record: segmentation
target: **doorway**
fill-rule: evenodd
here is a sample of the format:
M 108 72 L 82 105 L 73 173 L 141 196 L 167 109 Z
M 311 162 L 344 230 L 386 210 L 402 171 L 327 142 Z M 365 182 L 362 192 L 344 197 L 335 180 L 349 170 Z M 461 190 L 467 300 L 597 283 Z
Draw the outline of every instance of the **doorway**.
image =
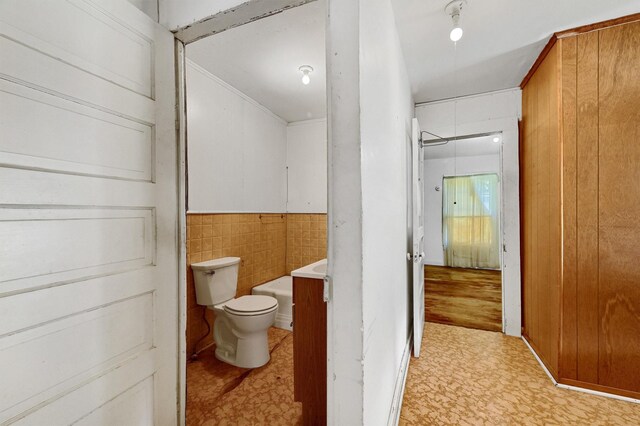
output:
M 195 425 L 222 418 L 232 423 L 272 424 L 279 422 L 294 424 L 300 420 L 301 408 L 294 395 L 291 308 L 291 271 L 326 257 L 326 171 L 325 4 L 319 0 L 194 41 L 185 47 L 186 193 L 185 315 L 185 341 L 186 425 Z M 217 347 L 233 347 L 232 338 L 215 332 L 218 318 L 225 313 L 199 303 L 192 265 L 229 257 L 239 259 L 235 298 L 254 296 L 278 298 L 278 307 L 274 325 L 267 330 L 270 359 L 266 364 L 253 368 L 233 364 L 232 355 L 221 357 Z
M 425 145 L 425 241 L 425 313 L 426 321 L 493 331 L 503 331 L 502 282 L 502 250 L 501 153 L 502 135 L 497 134 L 455 140 Z

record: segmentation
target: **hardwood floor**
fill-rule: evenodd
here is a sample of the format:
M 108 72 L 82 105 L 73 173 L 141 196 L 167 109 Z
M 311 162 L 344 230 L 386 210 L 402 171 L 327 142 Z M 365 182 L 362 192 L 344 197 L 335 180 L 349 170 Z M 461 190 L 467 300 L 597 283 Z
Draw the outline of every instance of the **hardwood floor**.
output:
M 502 331 L 502 304 L 501 271 L 472 269 L 425 265 L 425 315 L 426 321 L 492 331 Z

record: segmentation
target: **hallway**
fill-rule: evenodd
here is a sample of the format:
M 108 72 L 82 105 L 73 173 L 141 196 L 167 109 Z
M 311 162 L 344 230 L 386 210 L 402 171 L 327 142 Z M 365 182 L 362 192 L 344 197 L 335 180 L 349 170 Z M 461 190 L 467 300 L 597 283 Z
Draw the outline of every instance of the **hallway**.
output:
M 555 424 L 587 425 L 640 425 L 640 405 L 622 401 L 554 387 L 522 340 L 497 333 L 431 323 L 426 323 L 423 340 L 423 354 L 419 359 L 412 358 L 409 370 L 400 421 L 400 425 L 445 425 L 449 424 L 466 425 L 471 424 L 504 425 L 525 424 L 532 425 Z

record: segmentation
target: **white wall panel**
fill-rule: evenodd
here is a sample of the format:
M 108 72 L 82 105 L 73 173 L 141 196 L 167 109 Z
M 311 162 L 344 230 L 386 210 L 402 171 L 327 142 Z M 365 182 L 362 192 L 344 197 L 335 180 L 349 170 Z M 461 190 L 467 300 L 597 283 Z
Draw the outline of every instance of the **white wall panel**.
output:
M 146 379 L 116 397 L 80 419 L 74 424 L 79 426 L 83 425 L 92 426 L 100 424 L 109 425 L 123 425 L 152 426 L 155 424 L 153 416 L 153 377 L 147 377 Z
M 63 425 L 71 424 L 91 415 L 95 411 L 107 406 L 121 395 L 125 395 L 143 382 L 146 387 L 150 380 L 155 389 L 157 381 L 153 371 L 157 366 L 154 361 L 154 357 L 157 356 L 157 349 L 152 349 L 132 357 L 129 362 L 108 370 L 105 374 L 88 381 L 46 404 L 27 411 L 11 419 L 16 425 L 25 426 L 37 426 L 48 425 L 52 423 Z M 153 411 L 143 416 L 139 410 L 153 408 L 146 405 L 135 407 L 135 413 L 143 419 L 153 416 Z M 109 425 L 118 423 L 97 422 L 93 424 L 102 424 Z M 119 424 L 138 424 L 135 422 Z
M 4 200 L 4 204 L 54 205 L 95 206 L 123 206 L 148 208 L 156 203 L 156 194 L 151 190 L 155 185 L 148 182 L 130 181 L 118 179 L 108 179 L 86 176 L 55 173 L 55 179 L 51 179 L 52 173 L 36 170 L 29 168 L 14 169 L 6 167 L 0 169 L 0 199 Z
M 406 257 L 409 195 L 407 153 L 411 145 L 411 120 L 414 115 L 414 105 L 404 59 L 396 27 L 391 0 L 368 1 L 361 3 L 360 77 L 361 107 L 363 250 L 363 318 L 364 336 L 363 359 L 364 378 L 363 393 L 363 424 L 370 425 L 386 424 L 394 419 L 393 405 L 395 385 L 403 369 L 402 360 L 410 329 L 409 264 Z
M 423 131 L 429 131 L 442 136 L 452 135 L 454 124 L 463 125 L 471 123 L 479 123 L 504 119 L 521 117 L 521 92 L 518 88 L 477 95 L 462 97 L 456 101 L 448 100 L 421 104 L 416 106 L 416 115 Z
M 148 126 L 72 102 L 43 92 L 10 82 L 0 80 L 0 115 L 3 119 L 0 123 L 0 164 L 16 167 L 27 167 L 69 173 L 95 175 L 128 179 L 152 180 L 153 147 L 152 128 Z M 33 121 L 50 123 L 46 128 L 32 125 Z M 49 140 L 64 140 L 66 144 L 54 144 L 42 143 Z
M 177 424 L 177 247 L 177 166 L 175 120 L 174 44 L 172 35 L 124 0 L 75 0 L 47 2 L 32 0 L 9 0 L 0 3 L 0 242 L 0 416 L 0 423 L 47 424 L 69 424 L 83 419 L 94 425 L 107 422 Z
M 187 68 L 187 89 L 188 127 L 187 136 L 189 197 L 189 212 L 284 212 L 286 208 L 286 123 L 268 110 L 193 63 L 189 62 Z
M 86 104 L 117 115 L 130 117 L 144 123 L 153 124 L 155 120 L 154 102 L 145 95 L 129 90 L 114 90 L 114 83 L 101 77 L 86 71 L 79 67 L 71 66 L 55 55 L 50 46 L 21 32 L 16 31 L 14 27 L 0 20 L 0 49 L 3 59 L 0 63 L 0 77 L 53 94 L 62 98 Z M 3 11 L 0 9 L 0 17 L 4 18 Z M 33 43 L 31 48 L 23 43 Z
M 30 330 L 4 337 L 0 342 L 0 365 L 11 366 L 3 372 L 3 385 L 0 389 L 0 421 L 5 420 L 16 411 L 32 405 L 31 398 L 43 399 L 52 396 L 69 385 L 68 381 L 79 383 L 101 369 L 105 368 L 105 364 L 116 365 L 126 357 L 151 348 L 153 344 L 153 297 L 151 293 L 60 319 Z M 73 351 L 68 350 L 70 341 L 74 342 Z
M 58 209 L 14 208 L 0 211 L 0 239 L 3 243 L 0 250 L 3 261 L 0 265 L 0 294 L 11 291 L 22 291 L 32 288 L 91 277 L 95 275 L 112 273 L 151 264 L 154 255 L 152 210 L 146 209 L 125 210 L 119 209 Z M 35 259 L 27 269 L 22 261 L 26 258 Z
M 56 2 L 33 0 L 6 0 L 0 3 L 0 19 L 3 23 L 3 33 L 10 35 L 19 32 L 22 39 L 28 39 L 33 46 L 50 55 L 100 77 L 141 94 L 151 97 L 153 92 L 152 79 L 153 72 L 152 41 L 137 31 L 114 19 L 97 4 L 81 0 L 69 0 L 62 2 Z M 22 7 L 15 7 L 18 2 Z
M 289 123 L 287 130 L 287 212 L 296 213 L 327 213 L 327 123 L 325 119 Z
M 109 304 L 145 293 L 149 293 L 154 289 L 155 283 L 150 273 L 152 265 L 120 274 L 112 274 L 75 282 L 69 284 L 50 287 L 35 291 L 24 292 L 7 297 L 0 297 L 0 311 L 3 315 L 3 319 L 0 323 L 0 337 L 22 331 L 55 320 L 64 316 L 77 314 L 97 307 L 102 305 Z M 48 300 L 52 303 L 41 304 L 41 300 Z M 64 303 L 55 303 L 59 301 Z

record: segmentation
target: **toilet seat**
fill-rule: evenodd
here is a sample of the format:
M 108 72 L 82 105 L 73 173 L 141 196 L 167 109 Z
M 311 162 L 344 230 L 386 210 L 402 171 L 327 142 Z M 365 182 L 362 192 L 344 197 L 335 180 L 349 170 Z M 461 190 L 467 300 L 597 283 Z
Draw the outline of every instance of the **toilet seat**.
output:
M 240 316 L 256 316 L 272 312 L 277 309 L 278 306 L 277 299 L 270 296 L 258 295 L 248 295 L 226 302 L 224 306 L 224 309 L 227 313 Z

